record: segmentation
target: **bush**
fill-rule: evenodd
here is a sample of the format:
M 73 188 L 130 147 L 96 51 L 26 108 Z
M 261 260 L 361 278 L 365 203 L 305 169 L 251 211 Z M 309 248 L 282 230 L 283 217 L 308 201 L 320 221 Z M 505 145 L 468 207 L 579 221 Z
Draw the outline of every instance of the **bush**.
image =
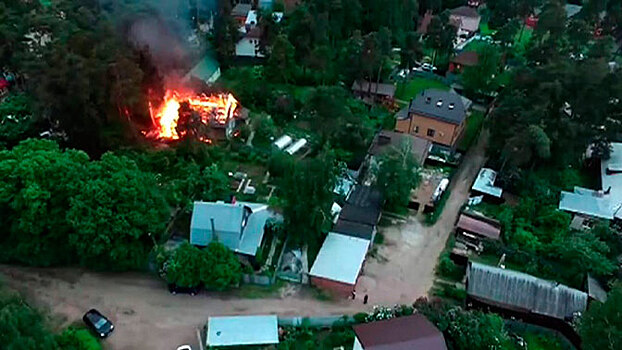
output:
M 56 340 L 61 349 L 66 350 L 101 350 L 102 346 L 94 336 L 86 329 L 70 327 L 64 331 L 60 334 L 56 336 Z
M 450 195 L 450 190 L 448 189 L 440 196 L 442 197 L 438 200 L 436 204 L 433 212 L 427 214 L 425 218 L 425 223 L 428 225 L 434 225 L 442 213 L 442 212 L 447 201 Z
M 459 280 L 462 278 L 464 271 L 451 260 L 449 252 L 445 252 L 439 257 L 439 262 L 437 268 L 437 272 L 442 276 L 450 279 Z
M 210 243 L 205 249 L 201 249 L 194 246 L 187 242 L 185 242 L 180 246 L 165 261 L 162 269 L 168 283 L 172 283 L 184 287 L 190 287 L 203 286 L 209 289 L 216 290 L 225 290 L 238 285 L 242 276 L 242 268 L 240 263 L 234 253 L 222 244 L 217 242 Z

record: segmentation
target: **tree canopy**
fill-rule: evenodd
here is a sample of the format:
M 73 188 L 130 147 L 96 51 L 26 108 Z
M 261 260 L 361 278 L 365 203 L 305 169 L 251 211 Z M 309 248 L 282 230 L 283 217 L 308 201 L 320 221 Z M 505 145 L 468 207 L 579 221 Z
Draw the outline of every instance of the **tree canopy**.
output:
M 622 285 L 617 283 L 608 295 L 606 302 L 602 303 L 596 302 L 592 303 L 586 313 L 582 316 L 579 327 L 579 332 L 581 336 L 583 348 L 587 350 L 601 350 L 605 349 L 610 350 L 622 348 Z

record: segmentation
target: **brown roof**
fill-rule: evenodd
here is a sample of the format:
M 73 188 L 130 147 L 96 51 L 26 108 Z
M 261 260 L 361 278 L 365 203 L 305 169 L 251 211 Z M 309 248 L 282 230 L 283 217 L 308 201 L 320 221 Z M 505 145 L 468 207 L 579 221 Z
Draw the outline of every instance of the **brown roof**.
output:
M 365 81 L 355 81 L 352 86 L 352 90 L 354 91 L 367 93 L 368 91 L 372 94 L 384 96 L 393 97 L 395 93 L 396 89 L 395 85 L 391 84 L 383 84 L 371 83 L 371 89 L 369 82 Z
M 451 15 L 459 16 L 463 17 L 478 18 L 480 17 L 476 9 L 472 7 L 466 6 L 460 6 L 450 11 Z
M 427 157 L 431 142 L 425 139 L 408 134 L 385 130 L 381 130 L 375 137 L 370 148 L 368 153 L 373 156 L 381 155 L 392 149 L 398 149 L 402 146 L 404 142 L 410 142 L 412 148 L 411 153 L 421 165 Z
M 262 34 L 262 30 L 261 30 L 260 26 L 255 26 L 244 36 L 248 38 L 260 39 Z
M 450 61 L 464 66 L 475 66 L 477 65 L 479 60 L 478 53 L 474 51 L 463 51 L 452 59 Z
M 427 32 L 428 27 L 431 21 L 434 16 L 433 16 L 431 11 L 426 11 L 425 15 L 422 18 L 417 29 L 417 33 L 422 34 L 426 34 Z
M 423 315 L 417 314 L 395 318 L 388 320 L 379 321 L 352 326 L 359 341 L 365 350 L 446 350 L 447 348 L 442 333 L 429 321 Z
M 468 215 L 464 213 L 460 215 L 457 225 L 457 228 L 467 232 L 495 240 L 499 240 L 501 231 L 500 227 L 496 225 L 494 220 L 488 218 L 482 217 L 477 217 L 473 215 Z

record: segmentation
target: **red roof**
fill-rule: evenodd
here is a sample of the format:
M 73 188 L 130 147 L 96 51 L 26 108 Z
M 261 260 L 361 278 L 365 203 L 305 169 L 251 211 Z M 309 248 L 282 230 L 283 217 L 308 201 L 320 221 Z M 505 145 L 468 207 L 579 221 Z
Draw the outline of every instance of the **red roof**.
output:
M 450 61 L 464 66 L 475 66 L 478 64 L 478 60 L 479 60 L 477 52 L 473 51 L 463 51 L 452 59 Z
M 0 78 L 0 89 L 4 89 L 8 88 L 10 84 L 9 83 L 6 79 L 2 78 Z
M 494 240 L 499 240 L 500 236 L 501 230 L 499 226 L 495 224 L 494 220 L 482 217 L 483 218 L 478 218 L 474 216 L 470 216 L 465 214 L 461 214 L 458 221 L 457 228 L 467 232 L 488 238 Z
M 356 325 L 353 328 L 357 338 L 365 350 L 447 350 L 446 344 L 442 334 L 434 325 L 421 314 L 412 314 L 414 315 L 400 317 L 386 320 Z

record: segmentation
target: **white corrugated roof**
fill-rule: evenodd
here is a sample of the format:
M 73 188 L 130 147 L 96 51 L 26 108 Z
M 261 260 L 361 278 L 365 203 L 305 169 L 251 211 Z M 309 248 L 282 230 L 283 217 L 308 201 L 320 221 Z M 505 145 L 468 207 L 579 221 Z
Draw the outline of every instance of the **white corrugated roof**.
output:
M 497 174 L 494 170 L 487 168 L 482 168 L 479 172 L 477 177 L 472 187 L 472 191 L 473 190 L 490 195 L 496 197 L 501 198 L 503 190 L 499 187 L 494 186 Z
M 605 193 L 610 188 L 609 196 L 610 198 L 610 204 L 615 213 L 615 217 L 622 218 L 622 210 L 619 210 L 622 203 L 622 173 L 620 172 L 607 173 L 607 169 L 618 170 L 620 164 L 622 164 L 622 143 L 611 143 L 611 151 L 609 160 L 601 160 L 601 179 L 602 189 Z
M 331 232 L 328 235 L 321 248 L 311 269 L 309 275 L 329 279 L 335 281 L 351 284 L 355 283 L 360 271 L 369 246 L 369 241 L 361 238 L 353 237 Z
M 276 315 L 258 315 L 256 316 L 244 316 L 210 317 L 208 320 L 208 326 L 206 344 L 210 346 L 258 345 L 275 344 L 279 343 L 278 332 L 278 324 Z
M 575 188 L 575 192 L 562 191 L 560 196 L 559 209 L 562 210 L 574 213 L 578 213 L 605 219 L 613 219 L 614 211 L 611 205 L 609 196 L 603 196 L 599 197 L 586 193 L 582 193 Z

